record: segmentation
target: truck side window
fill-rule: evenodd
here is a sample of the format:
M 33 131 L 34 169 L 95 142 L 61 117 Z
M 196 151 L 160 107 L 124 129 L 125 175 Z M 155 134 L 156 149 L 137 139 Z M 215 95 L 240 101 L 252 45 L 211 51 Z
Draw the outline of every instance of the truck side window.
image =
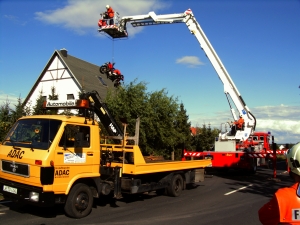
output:
M 80 147 L 90 147 L 90 127 L 86 126 L 80 126 L 79 129 L 79 133 L 77 134 L 81 135 L 80 142 L 81 140 Z
M 260 136 L 260 141 L 264 141 L 264 136 Z
M 64 132 L 59 143 L 59 147 L 63 147 L 65 143 L 66 147 L 75 147 L 89 147 L 90 145 L 90 127 L 88 126 L 66 125 Z

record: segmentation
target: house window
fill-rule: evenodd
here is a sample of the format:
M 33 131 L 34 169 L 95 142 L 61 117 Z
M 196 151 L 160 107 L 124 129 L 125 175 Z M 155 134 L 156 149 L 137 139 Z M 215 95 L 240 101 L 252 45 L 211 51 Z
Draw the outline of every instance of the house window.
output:
M 106 84 L 101 76 L 98 76 L 98 78 L 103 85 L 106 86 L 108 85 Z
M 45 101 L 47 100 L 47 96 L 42 96 L 42 100 Z
M 74 100 L 75 98 L 74 99 L 74 94 L 67 94 L 67 100 Z

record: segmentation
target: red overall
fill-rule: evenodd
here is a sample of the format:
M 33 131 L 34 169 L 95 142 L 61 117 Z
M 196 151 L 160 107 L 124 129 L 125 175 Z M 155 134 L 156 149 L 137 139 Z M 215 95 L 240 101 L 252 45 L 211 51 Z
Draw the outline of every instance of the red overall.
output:
M 233 123 L 237 125 L 237 128 L 241 130 L 244 122 L 244 119 L 243 118 L 239 118 L 239 120 Z
M 258 212 L 260 221 L 263 225 L 292 224 L 300 224 L 300 196 L 297 195 L 297 190 L 300 183 L 296 183 L 290 187 L 286 188 L 282 188 L 277 191 L 271 200 L 262 207 Z
M 109 7 L 107 10 L 108 19 L 109 18 L 113 18 L 114 16 L 114 9 L 113 11 L 112 7 Z

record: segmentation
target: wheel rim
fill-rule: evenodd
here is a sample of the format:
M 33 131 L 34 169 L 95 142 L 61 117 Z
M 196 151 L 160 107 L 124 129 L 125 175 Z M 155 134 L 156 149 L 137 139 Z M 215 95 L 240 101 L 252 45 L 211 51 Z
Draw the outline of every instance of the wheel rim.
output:
M 176 192 L 180 191 L 181 187 L 181 183 L 180 179 L 177 179 L 175 183 L 176 184 L 174 189 Z
M 87 194 L 85 193 L 79 193 L 76 199 L 75 206 L 77 211 L 81 212 L 85 210 L 88 206 L 89 202 L 89 198 Z

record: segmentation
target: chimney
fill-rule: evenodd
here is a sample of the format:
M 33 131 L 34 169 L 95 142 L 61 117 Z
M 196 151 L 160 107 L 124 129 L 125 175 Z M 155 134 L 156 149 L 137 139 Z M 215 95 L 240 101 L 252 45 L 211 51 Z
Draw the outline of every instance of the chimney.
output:
M 60 49 L 61 54 L 65 57 L 67 57 L 67 49 L 63 48 L 64 49 Z

